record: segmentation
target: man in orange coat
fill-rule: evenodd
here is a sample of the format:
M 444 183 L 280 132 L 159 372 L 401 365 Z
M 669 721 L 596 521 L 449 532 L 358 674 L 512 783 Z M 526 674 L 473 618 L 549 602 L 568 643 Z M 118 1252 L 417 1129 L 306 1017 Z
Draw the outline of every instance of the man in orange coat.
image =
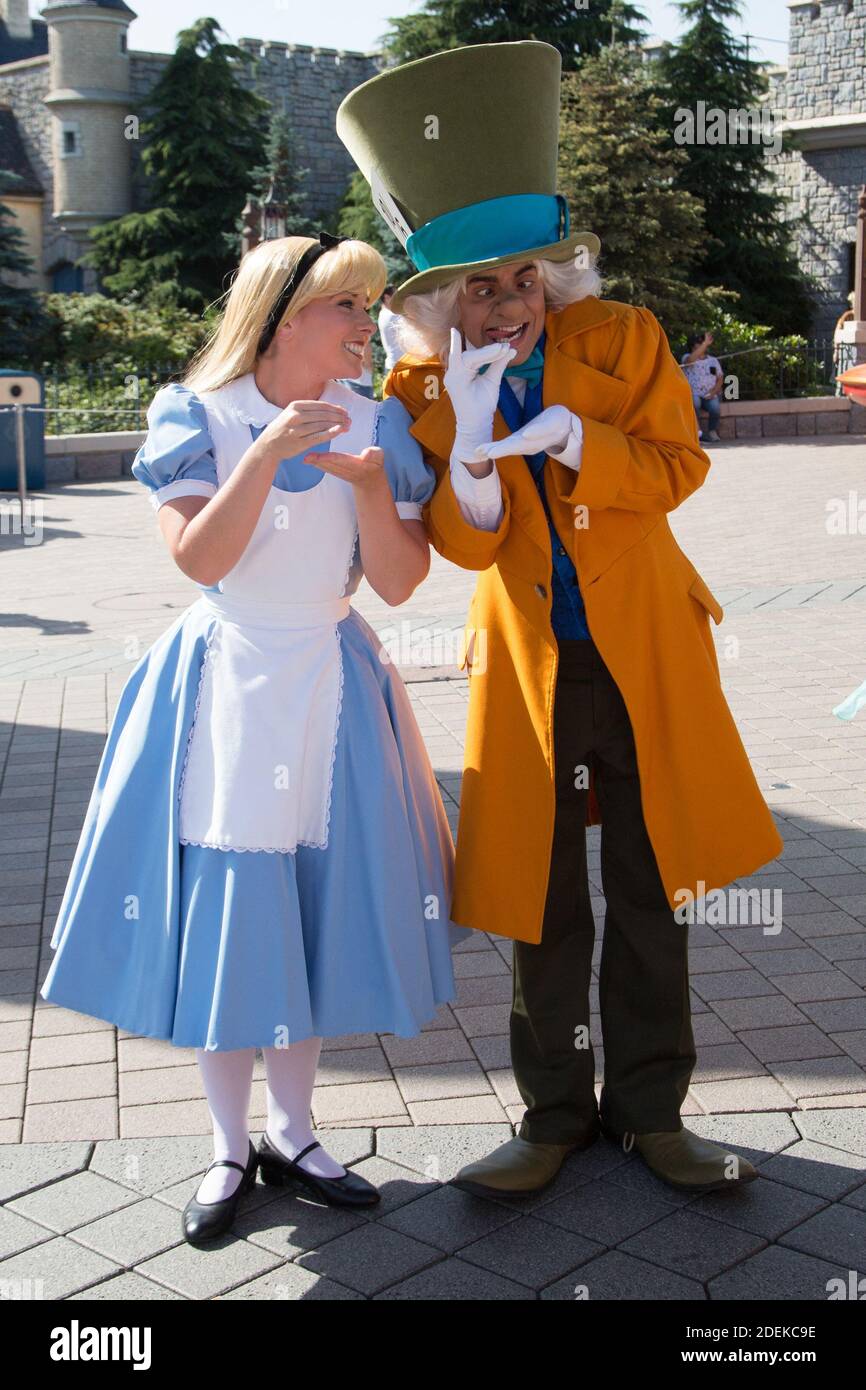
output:
M 349 94 L 338 112 L 337 130 L 373 186 L 374 199 L 420 270 L 392 298 L 412 350 L 391 369 L 384 391 L 404 402 L 438 483 L 424 514 L 431 541 L 445 557 L 480 574 L 467 625 L 470 703 L 452 915 L 454 921 L 515 939 L 511 1058 L 526 1110 L 517 1135 L 455 1179 L 487 1191 L 533 1191 L 552 1180 L 568 1152 L 592 1144 L 601 1130 L 636 1150 L 661 1179 L 691 1192 L 728 1188 L 757 1176 L 752 1165 L 684 1129 L 680 1113 L 696 1058 L 689 1011 L 687 904 L 772 859 L 782 848 L 722 693 L 708 614 L 719 622 L 722 610 L 670 532 L 666 515 L 703 482 L 710 462 L 699 446 L 690 391 L 651 312 L 597 298 L 596 236 L 569 232 L 567 209 L 555 190 L 559 55 L 550 45 L 528 42 L 457 49 L 387 71 Z M 594 935 L 585 852 L 585 825 L 602 820 L 601 868 L 606 910 L 599 988 L 605 1059 L 601 1101 L 596 1104 L 588 1000 Z M 483 94 L 508 92 L 509 142 L 499 139 L 500 106 Z M 431 112 L 438 118 L 435 159 L 423 143 Z

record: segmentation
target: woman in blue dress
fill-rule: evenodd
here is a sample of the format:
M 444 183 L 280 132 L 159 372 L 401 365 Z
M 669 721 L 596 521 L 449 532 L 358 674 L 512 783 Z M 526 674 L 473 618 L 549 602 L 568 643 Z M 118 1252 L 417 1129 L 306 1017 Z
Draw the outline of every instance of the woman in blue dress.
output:
M 322 1037 L 371 1032 L 414 1036 L 455 993 L 450 948 L 470 933 L 448 920 L 454 848 L 435 778 L 405 690 L 372 629 L 349 604 L 363 574 L 389 605 L 403 602 L 428 573 L 429 552 L 420 512 L 435 486 L 401 402 L 368 400 L 338 380 L 358 375 L 373 323 L 367 311 L 387 282 L 382 257 L 363 242 L 321 235 L 264 241 L 241 260 L 218 328 L 182 380 L 157 391 L 132 472 L 149 490 L 169 552 L 202 593 L 133 669 L 118 702 L 52 939 L 55 955 L 41 995 L 56 1004 L 110 1021 L 124 1030 L 196 1050 L 213 1123 L 215 1159 L 183 1215 L 184 1234 L 195 1244 L 223 1233 L 260 1166 L 265 1182 L 301 1184 L 329 1203 L 366 1206 L 379 1199 L 375 1187 L 333 1159 L 312 1136 L 310 1106 Z M 264 1051 L 268 1126 L 257 1153 L 247 1132 L 255 1049 Z

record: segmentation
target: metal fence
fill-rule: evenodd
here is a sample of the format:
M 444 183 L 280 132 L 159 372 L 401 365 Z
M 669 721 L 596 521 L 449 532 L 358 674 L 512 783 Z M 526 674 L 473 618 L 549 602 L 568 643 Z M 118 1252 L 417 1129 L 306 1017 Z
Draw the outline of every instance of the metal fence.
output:
M 837 384 L 837 377 L 854 360 L 847 345 L 836 345 L 832 339 L 822 338 L 793 343 L 788 340 L 770 341 L 758 346 L 726 352 L 711 350 L 721 363 L 725 377 L 736 376 L 738 390 L 734 398 L 744 400 L 779 399 L 841 395 L 841 388 Z
M 154 395 L 161 385 L 183 373 L 187 364 L 183 362 L 166 362 L 140 367 L 95 362 L 82 364 L 71 371 L 48 364 L 40 370 L 44 380 L 46 417 L 45 430 L 48 435 L 143 430 L 147 427 L 146 412 Z

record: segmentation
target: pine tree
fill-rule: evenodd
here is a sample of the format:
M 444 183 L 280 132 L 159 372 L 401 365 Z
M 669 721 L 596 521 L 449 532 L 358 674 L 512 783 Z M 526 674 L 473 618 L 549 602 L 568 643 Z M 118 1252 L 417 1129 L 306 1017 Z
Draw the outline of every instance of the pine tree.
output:
M 244 88 L 237 79 L 238 66 L 251 60 L 242 49 L 221 41 L 222 30 L 214 19 L 202 18 L 179 34 L 177 48 L 149 97 L 141 126 L 143 167 L 149 178 L 150 207 L 105 224 L 91 232 L 93 248 L 82 260 L 98 269 L 105 289 L 125 299 L 164 298 L 199 309 L 223 293 L 237 260 L 232 251 L 238 218 L 248 197 L 250 169 L 261 164 L 269 108 L 262 98 Z
M 676 173 L 687 156 L 668 147 L 666 131 L 658 126 L 661 104 L 639 53 L 618 43 L 582 63 L 579 73 L 563 76 L 559 187 L 569 203 L 572 229 L 593 230 L 601 240 L 600 266 L 606 296 L 652 309 L 672 336 L 705 319 L 716 296 L 695 290 L 693 268 L 700 255 L 703 237 L 701 201 L 676 186 Z
M 0 202 L 0 344 L 0 362 L 4 366 L 20 368 L 31 364 L 30 347 L 41 326 L 42 314 L 38 298 L 29 288 L 9 284 L 8 276 L 28 276 L 34 269 L 33 259 L 26 253 L 24 236 L 9 207 Z M 0 170 L 0 193 L 13 192 L 22 179 L 10 170 Z
M 273 188 L 273 199 L 285 208 L 286 236 L 317 236 L 319 223 L 310 217 L 306 210 L 306 194 L 303 186 L 310 170 L 297 167 L 297 152 L 289 120 L 285 112 L 276 112 L 271 116 L 266 143 L 264 163 L 251 171 L 252 195 L 261 203 Z M 240 230 L 243 219 L 239 219 L 233 246 L 236 258 L 240 255 Z
M 701 285 L 719 284 L 740 295 L 737 318 L 770 325 L 783 334 L 807 331 L 812 314 L 808 281 L 798 267 L 792 240 L 793 224 L 785 221 L 785 200 L 775 191 L 763 142 L 740 143 L 728 124 L 728 143 L 677 143 L 677 132 L 687 134 L 685 113 L 697 113 L 701 101 L 705 110 L 744 111 L 760 107 L 766 82 L 757 63 L 749 60 L 744 43 L 732 33 L 726 21 L 740 17 L 739 0 L 677 0 L 677 9 L 689 26 L 676 44 L 662 51 L 657 68 L 658 89 L 664 101 L 663 117 L 670 150 L 683 149 L 688 157 L 677 167 L 677 186 L 703 200 L 705 211 L 706 239 L 703 257 L 695 272 Z
M 534 39 L 549 43 L 561 52 L 564 72 L 576 69 L 585 57 L 595 54 L 612 41 L 637 42 L 647 24 L 642 10 L 624 0 L 560 0 L 427 0 L 417 13 L 388 19 L 392 27 L 383 39 L 384 50 L 395 63 L 403 63 L 457 46 Z

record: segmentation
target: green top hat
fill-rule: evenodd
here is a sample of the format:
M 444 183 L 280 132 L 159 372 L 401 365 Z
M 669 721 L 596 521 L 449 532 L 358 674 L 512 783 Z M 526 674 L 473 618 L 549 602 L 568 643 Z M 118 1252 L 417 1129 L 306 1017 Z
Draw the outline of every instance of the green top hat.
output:
M 336 113 L 336 132 L 370 184 L 374 204 L 400 240 L 418 272 L 396 289 L 390 306 L 398 312 L 406 295 L 430 290 L 469 271 L 498 266 L 522 254 L 567 262 L 580 245 L 597 255 L 601 242 L 592 232 L 570 233 L 566 200 L 556 192 L 561 58 L 557 48 L 543 42 L 529 40 L 454 48 L 383 71 L 345 96 Z

